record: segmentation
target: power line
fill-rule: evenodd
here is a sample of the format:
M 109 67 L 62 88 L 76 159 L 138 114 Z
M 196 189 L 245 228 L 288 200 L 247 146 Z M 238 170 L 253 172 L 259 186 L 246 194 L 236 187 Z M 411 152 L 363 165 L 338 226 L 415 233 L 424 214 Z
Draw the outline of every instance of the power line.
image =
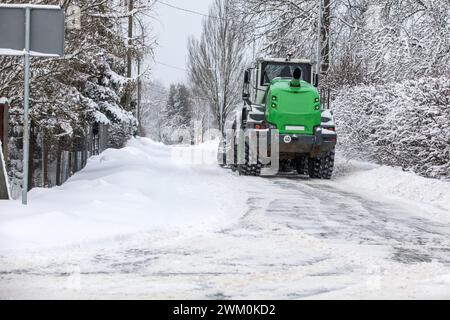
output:
M 198 15 L 205 17 L 210 18 L 221 20 L 227 20 L 220 17 L 213 16 L 196 11 L 179 7 L 159 0 L 155 0 L 155 2 L 157 2 L 174 9 L 190 13 Z
M 155 59 L 155 63 L 161 65 L 171 68 L 186 72 L 189 70 L 179 67 L 175 66 L 160 62 L 161 61 L 156 61 Z

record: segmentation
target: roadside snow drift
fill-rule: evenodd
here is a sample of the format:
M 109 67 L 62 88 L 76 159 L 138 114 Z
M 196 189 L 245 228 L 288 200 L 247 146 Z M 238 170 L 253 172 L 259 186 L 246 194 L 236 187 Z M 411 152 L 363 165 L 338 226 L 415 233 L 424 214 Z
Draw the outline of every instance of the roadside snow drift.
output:
M 217 142 L 212 142 L 194 147 L 168 147 L 144 138 L 131 140 L 126 147 L 120 150 L 110 149 L 91 159 L 85 169 L 75 175 L 63 186 L 52 189 L 35 189 L 30 194 L 28 207 L 22 207 L 19 201 L 0 202 L 0 250 L 4 251 L 66 245 L 156 229 L 177 229 L 189 232 L 212 230 L 234 222 L 246 212 L 246 194 L 235 181 L 239 178 L 220 168 L 215 164 Z
M 364 195 L 368 197 L 389 197 L 399 203 L 402 202 L 409 204 L 413 203 L 417 205 L 428 206 L 440 210 L 443 214 L 438 216 L 436 210 L 430 210 L 434 213 L 431 217 L 428 209 L 424 214 L 431 218 L 441 218 L 447 221 L 450 217 L 450 181 L 422 177 L 412 172 L 402 170 L 402 168 L 398 168 L 354 160 L 347 160 L 341 155 L 337 160 L 335 176 L 332 182 L 333 186 L 346 191 Z

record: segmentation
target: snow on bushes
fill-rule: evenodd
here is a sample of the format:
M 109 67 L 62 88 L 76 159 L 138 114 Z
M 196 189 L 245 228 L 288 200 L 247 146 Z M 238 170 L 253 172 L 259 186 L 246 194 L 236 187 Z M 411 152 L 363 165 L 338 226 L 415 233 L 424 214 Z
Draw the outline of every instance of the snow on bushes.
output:
M 436 178 L 450 178 L 450 79 L 445 77 L 439 78 L 431 78 L 427 77 L 395 83 L 341 88 L 336 98 L 333 102 L 340 140 L 339 146 L 345 155 L 366 160 L 371 160 L 381 164 L 401 167 L 406 170 L 411 170 L 422 176 Z

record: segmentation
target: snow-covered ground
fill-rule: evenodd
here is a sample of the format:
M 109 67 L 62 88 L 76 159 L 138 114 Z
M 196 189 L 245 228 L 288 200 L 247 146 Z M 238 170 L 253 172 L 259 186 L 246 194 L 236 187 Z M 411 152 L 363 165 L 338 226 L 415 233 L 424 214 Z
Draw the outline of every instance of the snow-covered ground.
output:
M 30 207 L 24 208 L 17 202 L 0 202 L 0 298 L 122 298 L 156 299 L 193 298 L 237 299 L 364 298 L 450 298 L 450 230 L 449 197 L 450 183 L 420 178 L 400 170 L 363 163 L 338 160 L 336 179 L 329 181 L 317 181 L 295 176 L 264 178 L 240 177 L 215 165 L 216 142 L 194 147 L 169 147 L 144 139 L 134 139 L 123 150 L 109 150 L 91 160 L 85 169 L 73 177 L 62 187 L 50 190 L 34 190 L 30 197 Z
M 52 189 L 35 189 L 31 191 L 28 207 L 24 207 L 17 201 L 0 203 L 0 247 L 2 251 L 58 246 L 101 239 L 155 229 L 181 229 L 195 232 L 219 228 L 236 221 L 247 211 L 245 190 L 237 183 L 238 179 L 215 167 L 211 162 L 211 153 L 215 146 L 209 149 L 207 145 L 191 148 L 178 147 L 172 149 L 147 139 L 134 139 L 128 143 L 127 147 L 120 150 L 110 149 L 99 156 L 92 158 L 85 169 L 73 177 L 63 186 Z M 194 159 L 194 165 L 191 164 L 191 155 L 205 155 L 208 166 L 201 166 L 201 159 Z

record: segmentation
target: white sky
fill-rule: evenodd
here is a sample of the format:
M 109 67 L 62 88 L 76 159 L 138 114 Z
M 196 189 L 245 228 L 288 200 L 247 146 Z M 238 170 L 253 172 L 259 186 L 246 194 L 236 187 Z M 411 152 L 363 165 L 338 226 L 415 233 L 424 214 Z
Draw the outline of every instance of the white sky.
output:
M 184 69 L 186 68 L 187 50 L 187 41 L 189 36 L 193 35 L 197 37 L 201 36 L 202 26 L 202 16 L 177 10 L 166 6 L 157 2 L 156 9 L 157 20 L 153 23 L 154 29 L 159 45 L 155 53 L 155 60 L 159 62 L 175 66 Z M 158 64 L 152 64 L 151 78 L 160 81 L 167 86 L 173 83 L 186 81 L 186 75 L 184 71 L 168 67 Z M 183 8 L 196 11 L 207 14 L 211 0 L 161 0 L 165 2 Z

